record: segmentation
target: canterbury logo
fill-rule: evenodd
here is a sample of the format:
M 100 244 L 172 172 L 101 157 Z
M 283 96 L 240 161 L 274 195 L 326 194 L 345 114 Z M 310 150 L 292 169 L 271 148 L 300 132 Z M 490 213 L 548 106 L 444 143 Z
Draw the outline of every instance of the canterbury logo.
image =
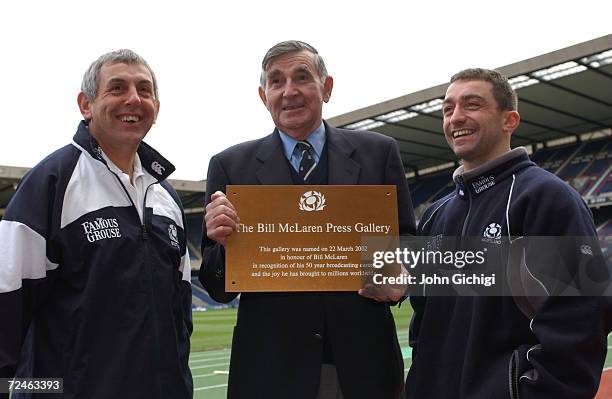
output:
M 170 224 L 168 228 L 169 238 L 172 245 L 178 248 L 179 246 L 178 235 L 176 226 L 172 224 Z
M 165 168 L 160 164 L 156 161 L 154 161 L 151 165 L 151 169 L 160 175 L 163 175 Z

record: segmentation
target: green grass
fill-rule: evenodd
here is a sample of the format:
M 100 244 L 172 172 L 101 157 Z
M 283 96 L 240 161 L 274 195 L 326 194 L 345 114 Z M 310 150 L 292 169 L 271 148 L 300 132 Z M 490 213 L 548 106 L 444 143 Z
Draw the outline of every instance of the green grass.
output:
M 409 323 L 413 313 L 410 303 L 406 302 L 402 303 L 400 307 L 395 306 L 391 308 L 395 321 L 398 334 L 407 334 L 408 330 Z
M 612 367 L 612 355 L 611 351 L 612 347 L 612 334 L 611 334 L 609 335 L 608 336 L 607 344 L 608 352 L 605 360 L 604 367 L 605 368 L 607 368 Z
M 228 348 L 231 346 L 232 334 L 236 319 L 237 309 L 232 309 L 211 310 L 204 312 L 192 312 L 193 324 L 193 332 L 191 338 L 191 352 L 197 352 L 207 350 L 223 348 Z

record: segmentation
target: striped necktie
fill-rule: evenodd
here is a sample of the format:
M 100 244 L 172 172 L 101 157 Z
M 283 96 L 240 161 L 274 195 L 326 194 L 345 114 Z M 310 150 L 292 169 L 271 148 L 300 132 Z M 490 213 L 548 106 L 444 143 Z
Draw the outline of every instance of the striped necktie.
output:
M 299 150 L 301 154 L 301 159 L 300 164 L 298 170 L 298 175 L 302 180 L 306 181 L 311 174 L 314 169 L 316 165 L 315 158 L 314 160 L 312 145 L 307 141 L 299 141 L 296 145 Z

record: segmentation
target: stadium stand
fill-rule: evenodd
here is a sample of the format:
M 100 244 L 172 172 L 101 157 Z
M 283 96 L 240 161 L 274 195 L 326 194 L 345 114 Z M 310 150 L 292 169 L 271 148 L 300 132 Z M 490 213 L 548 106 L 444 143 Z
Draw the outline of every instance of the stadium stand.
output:
M 595 151 L 591 154 L 587 154 L 585 162 L 587 164 L 581 175 L 575 177 L 571 184 L 584 196 L 588 195 L 592 188 L 596 188 L 599 180 L 609 168 L 612 163 L 612 150 L 610 150 L 610 142 L 605 142 L 601 147 L 600 151 Z
M 553 149 L 547 148 L 541 148 L 543 149 L 537 151 L 531 155 L 531 159 L 536 163 L 541 166 L 545 164 L 552 156 L 555 152 L 557 150 Z
M 221 304 L 213 300 L 202 286 L 197 277 L 192 277 L 192 295 L 193 297 L 192 308 L 198 308 L 215 309 L 222 308 L 235 307 L 238 305 L 239 299 L 237 298 L 226 304 Z M 198 304 L 195 304 L 197 300 Z
M 202 221 L 203 219 L 202 214 L 197 214 L 195 215 L 191 215 L 186 218 L 188 240 L 194 244 L 199 246 L 201 241 L 202 229 Z
M 552 173 L 556 174 L 564 165 L 566 165 L 571 158 L 578 150 L 579 145 L 575 144 L 565 147 L 561 148 L 553 152 L 550 156 L 544 163 L 540 164 L 541 167 L 547 170 Z
M 601 149 L 607 145 L 607 141 L 602 143 L 602 140 L 597 140 L 582 144 L 571 159 L 556 173 L 562 179 L 570 182 L 581 174 L 592 162 L 595 156 Z
M 607 237 L 612 238 L 612 220 L 608 220 L 602 224 L 598 229 L 598 233 L 599 235 Z
M 191 262 L 197 264 L 192 266 L 192 270 L 196 265 L 199 270 L 199 265 L 201 262 L 201 255 L 200 250 L 202 229 L 203 213 L 195 213 L 197 214 L 186 215 L 186 225 L 188 245 L 190 254 L 190 258 Z
M 598 227 L 598 234 L 600 238 L 600 242 L 603 255 L 609 262 L 612 260 L 612 219 L 608 219 Z
M 596 193 L 597 194 L 607 194 L 611 192 L 612 190 L 612 179 L 609 173 L 608 176 L 605 182 L 602 186 Z
M 445 192 L 448 186 L 452 176 L 452 174 L 445 172 L 431 177 L 427 177 L 419 180 L 413 179 L 409 183 L 410 187 L 414 186 L 415 188 L 411 190 L 411 194 L 414 208 L 423 203 L 429 203 L 434 201 L 438 197 L 441 192 Z

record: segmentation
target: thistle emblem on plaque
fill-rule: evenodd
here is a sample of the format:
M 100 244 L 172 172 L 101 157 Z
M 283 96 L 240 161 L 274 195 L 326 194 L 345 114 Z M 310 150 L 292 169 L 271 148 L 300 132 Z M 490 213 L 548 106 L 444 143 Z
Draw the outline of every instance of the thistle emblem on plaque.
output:
M 325 196 L 319 192 L 315 191 L 307 191 L 300 197 L 299 204 L 299 209 L 303 211 L 309 211 L 307 212 L 315 211 L 319 211 L 323 210 L 326 204 Z

